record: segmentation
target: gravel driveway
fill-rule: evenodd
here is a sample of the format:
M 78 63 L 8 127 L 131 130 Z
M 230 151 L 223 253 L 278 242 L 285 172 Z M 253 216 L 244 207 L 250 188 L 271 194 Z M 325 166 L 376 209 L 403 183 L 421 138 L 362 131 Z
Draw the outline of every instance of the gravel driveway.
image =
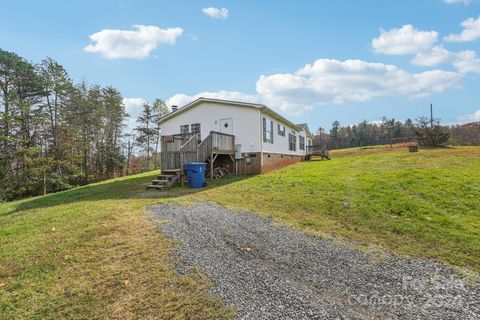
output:
M 425 260 L 399 258 L 392 255 L 375 255 L 366 253 L 288 228 L 272 224 L 270 220 L 248 212 L 232 211 L 216 205 L 199 203 L 186 207 L 165 204 L 152 208 L 156 219 L 169 221 L 161 226 L 163 232 L 180 243 L 178 254 L 182 257 L 178 270 L 183 273 L 191 266 L 198 265 L 203 269 L 214 284 L 212 292 L 238 309 L 237 319 L 480 319 L 480 286 L 466 284 L 447 268 Z

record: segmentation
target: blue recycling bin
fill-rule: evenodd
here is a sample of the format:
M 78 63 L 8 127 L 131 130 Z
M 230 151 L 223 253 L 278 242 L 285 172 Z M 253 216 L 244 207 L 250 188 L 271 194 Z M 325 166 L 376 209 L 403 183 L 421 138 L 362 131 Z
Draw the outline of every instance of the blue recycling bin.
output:
M 206 163 L 198 162 L 190 162 L 184 164 L 184 168 L 186 173 L 188 185 L 192 188 L 202 188 L 205 184 L 205 179 Z

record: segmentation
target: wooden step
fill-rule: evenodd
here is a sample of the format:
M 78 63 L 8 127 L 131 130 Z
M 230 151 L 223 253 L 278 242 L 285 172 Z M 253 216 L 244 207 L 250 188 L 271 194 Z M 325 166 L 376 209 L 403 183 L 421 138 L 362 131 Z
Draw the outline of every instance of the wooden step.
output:
M 153 185 L 164 184 L 171 182 L 171 180 L 167 180 L 161 179 L 163 180 L 152 180 L 152 183 Z
M 167 187 L 164 185 L 155 185 L 151 184 L 153 185 L 147 185 L 146 188 L 149 189 L 164 189 Z
M 158 174 L 157 179 L 162 180 L 170 180 L 174 177 L 176 176 L 174 175 L 159 175 Z
M 157 176 L 157 179 L 152 180 L 151 184 L 146 187 L 147 189 L 166 190 L 173 186 L 175 184 L 179 182 L 181 177 L 181 169 L 169 169 L 167 170 L 163 170 L 161 174 Z
M 170 174 L 174 174 L 181 173 L 182 171 L 182 169 L 163 169 L 165 170 L 161 170 L 161 174 L 165 174 L 163 173 Z

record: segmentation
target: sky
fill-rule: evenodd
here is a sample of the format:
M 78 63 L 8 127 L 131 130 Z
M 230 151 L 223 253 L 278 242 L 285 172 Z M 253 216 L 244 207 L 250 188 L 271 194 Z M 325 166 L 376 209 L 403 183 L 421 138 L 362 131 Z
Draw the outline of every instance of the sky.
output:
M 14 52 L 33 62 L 39 62 L 47 56 L 56 60 L 66 68 L 73 80 L 113 86 L 121 91 L 128 112 L 133 118 L 139 114 L 143 103 L 159 98 L 166 100 L 169 105 L 183 105 L 201 96 L 264 103 L 297 124 L 307 122 L 312 132 L 321 127 L 328 130 L 336 119 L 344 126 L 364 121 L 378 121 L 384 116 L 400 120 L 413 119 L 429 114 L 429 104 L 433 104 L 435 116 L 445 124 L 461 123 L 480 120 L 480 0 L 382 0 L 266 1 L 252 0 L 230 1 L 128 1 L 124 0 L 110 1 L 30 1 L 2 1 L 0 12 L 0 48 Z

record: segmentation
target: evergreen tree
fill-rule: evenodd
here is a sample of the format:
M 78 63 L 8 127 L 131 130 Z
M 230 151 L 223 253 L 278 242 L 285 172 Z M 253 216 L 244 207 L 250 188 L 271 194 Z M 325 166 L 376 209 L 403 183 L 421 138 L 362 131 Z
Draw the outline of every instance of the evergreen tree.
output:
M 151 163 L 151 157 L 152 143 L 155 136 L 155 116 L 153 108 L 149 104 L 145 103 L 141 114 L 137 119 L 138 127 L 136 128 L 137 134 L 137 143 L 143 150 L 146 154 L 146 169 L 149 170 L 151 169 L 150 161 Z

